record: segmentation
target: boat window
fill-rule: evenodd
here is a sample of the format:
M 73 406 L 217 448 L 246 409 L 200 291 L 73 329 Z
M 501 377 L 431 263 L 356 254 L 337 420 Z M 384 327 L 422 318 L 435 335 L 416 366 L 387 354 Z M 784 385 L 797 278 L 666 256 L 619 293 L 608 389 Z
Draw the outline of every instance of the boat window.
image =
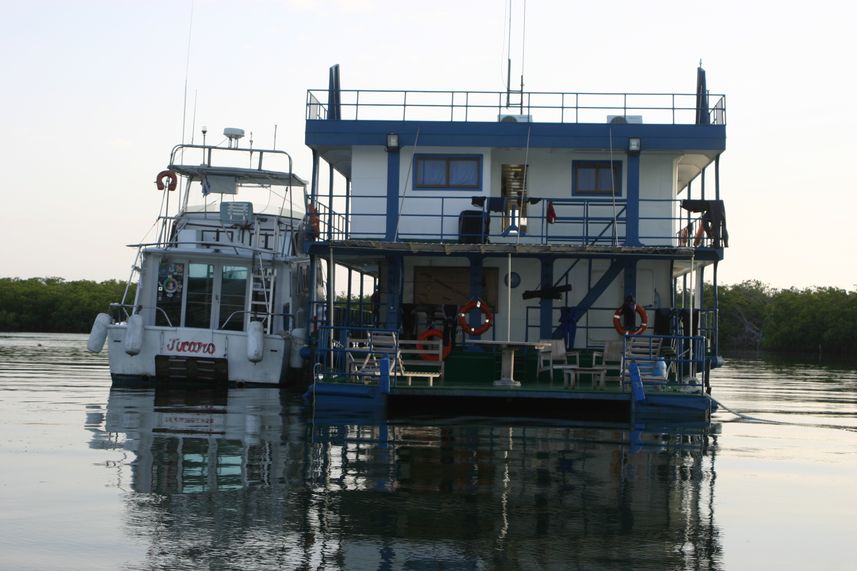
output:
M 214 266 L 209 264 L 188 263 L 187 300 L 185 323 L 185 327 L 206 328 L 211 327 L 211 309 L 214 280 Z
M 244 329 L 245 314 L 244 314 L 249 271 L 247 267 L 233 266 L 223 266 L 221 274 L 221 288 L 219 312 L 219 328 L 227 330 L 240 331 Z
M 167 260 L 162 260 L 159 265 L 159 271 L 157 289 L 157 297 L 156 326 L 179 326 L 181 322 L 181 311 L 184 282 L 185 264 L 171 262 Z
M 414 173 L 413 188 L 418 189 L 463 189 L 472 190 L 481 188 L 482 157 L 478 155 L 414 155 Z
M 622 161 L 614 161 L 609 161 L 572 161 L 572 195 L 595 195 L 622 196 Z

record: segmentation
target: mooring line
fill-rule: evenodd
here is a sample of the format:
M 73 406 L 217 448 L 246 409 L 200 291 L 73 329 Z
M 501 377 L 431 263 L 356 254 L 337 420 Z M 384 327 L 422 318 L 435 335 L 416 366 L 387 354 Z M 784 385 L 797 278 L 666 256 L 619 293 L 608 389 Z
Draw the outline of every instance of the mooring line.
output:
M 720 402 L 715 400 L 718 408 L 721 408 L 743 420 L 749 422 L 765 424 L 782 425 L 804 427 L 822 428 L 833 429 L 857 432 L 857 427 L 838 425 L 811 423 L 803 423 L 765 419 L 744 414 L 733 409 Z

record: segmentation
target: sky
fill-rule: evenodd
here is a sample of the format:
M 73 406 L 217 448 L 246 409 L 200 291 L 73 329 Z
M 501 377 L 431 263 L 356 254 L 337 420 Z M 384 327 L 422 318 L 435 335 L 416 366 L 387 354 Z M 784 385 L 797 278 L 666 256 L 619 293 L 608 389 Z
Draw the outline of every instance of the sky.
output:
M 61 277 L 67 279 L 127 279 L 135 252 L 125 245 L 141 242 L 153 224 L 161 201 L 153 176 L 166 167 L 172 146 L 187 139 L 207 125 L 209 142 L 227 126 L 253 132 L 254 146 L 271 146 L 276 124 L 277 146 L 293 154 L 297 174 L 310 178 L 312 154 L 303 143 L 306 90 L 326 88 L 329 66 L 340 64 L 342 89 L 505 90 L 507 0 L 413 2 L 408 0 L 172 0 L 0 1 L 5 31 L 0 37 L 1 117 L 0 157 L 5 175 L 0 212 L 0 277 Z M 857 290 L 855 240 L 857 128 L 854 9 L 841 2 L 754 2 L 725 0 L 715 3 L 664 0 L 595 2 L 512 0 L 512 77 L 523 72 L 527 91 L 693 93 L 698 62 L 702 59 L 710 92 L 727 94 L 727 149 L 721 160 L 721 194 L 726 206 L 730 244 L 718 273 L 721 285 L 756 279 L 775 288 L 829 286 Z

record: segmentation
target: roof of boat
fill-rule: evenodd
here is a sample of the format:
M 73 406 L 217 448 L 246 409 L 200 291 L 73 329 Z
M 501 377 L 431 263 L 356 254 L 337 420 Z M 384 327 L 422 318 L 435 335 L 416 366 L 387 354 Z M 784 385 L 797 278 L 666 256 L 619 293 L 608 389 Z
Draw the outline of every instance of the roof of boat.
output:
M 299 186 L 305 187 L 308 182 L 293 173 L 253 168 L 244 168 L 228 166 L 211 166 L 202 164 L 196 165 L 173 164 L 168 167 L 177 173 L 188 177 L 192 180 L 201 180 L 206 176 L 214 176 L 233 177 L 243 184 L 249 184 L 285 186 Z

